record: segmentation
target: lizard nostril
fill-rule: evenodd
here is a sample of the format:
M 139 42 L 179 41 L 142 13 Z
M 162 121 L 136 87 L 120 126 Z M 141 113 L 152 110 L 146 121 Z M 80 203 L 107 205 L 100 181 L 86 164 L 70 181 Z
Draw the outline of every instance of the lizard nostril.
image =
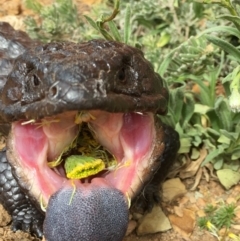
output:
M 125 69 L 123 67 L 118 73 L 118 79 L 122 82 L 124 83 L 126 81 L 125 77 L 126 77 L 125 73 Z
M 39 78 L 35 75 L 33 75 L 32 78 L 32 82 L 34 86 L 38 86 L 40 83 Z
M 56 85 L 52 86 L 51 86 L 49 90 L 49 96 L 53 98 L 57 96 L 58 94 L 58 89 Z

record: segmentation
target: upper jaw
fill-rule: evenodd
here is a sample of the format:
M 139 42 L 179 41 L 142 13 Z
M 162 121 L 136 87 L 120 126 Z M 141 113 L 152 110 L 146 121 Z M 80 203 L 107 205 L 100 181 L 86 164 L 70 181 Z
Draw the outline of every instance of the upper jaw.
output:
M 143 56 L 142 52 L 135 48 L 120 43 L 107 41 L 96 40 L 81 44 L 67 43 L 51 43 L 28 50 L 16 59 L 14 66 L 5 84 L 1 89 L 0 106 L 0 121 L 11 122 L 23 119 L 40 119 L 67 111 L 74 110 L 86 110 L 99 109 L 111 112 L 132 112 L 137 111 L 164 114 L 167 110 L 168 93 L 159 75 L 155 73 L 153 67 Z M 124 78 L 118 73 L 124 70 Z
M 11 122 L 23 119 L 33 119 L 38 120 L 46 117 L 60 114 L 68 111 L 101 109 L 101 110 L 114 113 L 121 112 L 151 112 L 159 114 L 165 114 L 167 111 L 167 104 L 168 98 L 166 89 L 162 88 L 159 93 L 143 94 L 139 96 L 111 93 L 93 98 L 93 94 L 90 90 L 86 90 L 86 93 L 80 93 L 84 90 L 79 86 L 63 85 L 63 83 L 59 82 L 55 86 L 58 90 L 56 91 L 54 96 L 50 94 L 40 100 L 29 103 L 23 103 L 21 100 L 15 103 L 7 102 L 3 102 L 0 98 L 0 121 L 1 117 L 5 122 Z
M 76 116 L 76 112 L 69 112 L 53 117 L 61 120 L 54 124 L 54 120 L 49 126 L 43 123 L 39 125 L 33 123 L 22 125 L 23 121 L 13 123 L 7 146 L 7 156 L 13 168 L 16 177 L 19 181 L 19 184 L 35 199 L 36 203 L 43 203 L 47 204 L 51 195 L 61 188 L 74 184 L 77 187 L 83 185 L 91 185 L 91 183 L 102 182 L 123 192 L 127 199 L 131 199 L 139 192 L 141 188 L 149 179 L 159 166 L 158 158 L 161 153 L 161 148 L 158 146 L 161 145 L 161 130 L 152 113 L 111 113 L 97 110 L 88 112 L 95 118 L 88 120 L 88 124 L 99 142 L 117 159 L 118 163 L 112 170 L 105 171 L 102 175 L 95 178 L 89 178 L 82 180 L 76 180 L 72 181 L 48 168 L 48 161 L 58 155 L 61 150 L 71 142 L 77 131 L 76 125 L 73 124 Z M 51 135 L 58 132 L 57 136 Z M 57 144 L 57 139 L 62 141 Z M 87 180 L 88 184 L 84 184 Z

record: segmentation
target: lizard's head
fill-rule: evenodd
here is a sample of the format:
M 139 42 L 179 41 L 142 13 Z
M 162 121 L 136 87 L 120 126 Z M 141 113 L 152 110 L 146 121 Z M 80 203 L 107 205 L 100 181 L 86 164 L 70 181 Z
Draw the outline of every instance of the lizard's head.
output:
M 109 218 L 115 218 L 124 209 L 120 223 L 124 223 L 119 241 L 124 234 L 126 228 L 128 203 L 137 194 L 159 167 L 159 158 L 164 148 L 162 141 L 162 130 L 156 119 L 155 114 L 166 114 L 168 94 L 159 76 L 154 71 L 151 65 L 144 57 L 140 50 L 120 43 L 100 40 L 79 44 L 69 43 L 49 44 L 28 50 L 16 60 L 14 67 L 2 91 L 1 103 L 2 119 L 13 122 L 7 145 L 7 156 L 14 170 L 15 175 L 20 184 L 36 203 L 47 206 L 46 222 L 53 231 L 70 227 L 59 226 L 54 220 L 60 220 L 61 215 L 69 215 L 73 219 L 71 224 L 77 231 L 73 235 L 81 235 L 83 228 L 76 229 L 88 214 L 92 224 L 94 216 L 100 223 Z M 108 216 L 96 217 L 97 214 L 102 215 L 109 208 Z M 98 143 L 95 147 L 89 139 L 89 135 L 93 136 L 93 142 Z M 59 207 L 60 212 L 55 212 L 53 207 Z M 46 230 L 48 238 L 52 235 Z M 85 239 L 82 240 L 101 240 L 99 239 Z M 96 212 L 95 207 L 101 212 Z

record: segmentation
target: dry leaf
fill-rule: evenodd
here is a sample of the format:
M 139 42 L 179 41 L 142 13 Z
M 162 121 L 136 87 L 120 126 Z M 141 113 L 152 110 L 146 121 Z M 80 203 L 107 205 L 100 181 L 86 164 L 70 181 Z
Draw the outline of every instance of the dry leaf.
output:
M 181 179 L 183 179 L 187 178 L 192 177 L 196 174 L 200 167 L 203 161 L 207 155 L 207 150 L 205 149 L 201 149 L 200 152 L 200 157 L 195 161 L 191 161 L 188 166 L 187 166 L 182 170 L 181 170 L 179 174 Z
M 199 183 L 201 179 L 202 175 L 202 168 L 200 168 L 197 173 L 197 175 L 196 175 L 194 184 L 191 188 L 190 190 L 192 191 L 195 190 Z

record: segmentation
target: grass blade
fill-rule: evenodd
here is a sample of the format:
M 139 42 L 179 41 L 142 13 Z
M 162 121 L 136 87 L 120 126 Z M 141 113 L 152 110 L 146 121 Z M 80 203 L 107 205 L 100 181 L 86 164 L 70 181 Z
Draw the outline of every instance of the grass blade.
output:
M 124 43 L 126 43 L 127 45 L 131 31 L 130 21 L 131 13 L 130 5 L 128 3 L 126 10 L 125 16 L 124 27 Z
M 206 38 L 211 42 L 219 47 L 229 54 L 235 58 L 236 58 L 237 61 L 240 61 L 240 51 L 235 47 L 231 44 L 219 38 L 214 36 L 206 35 Z

